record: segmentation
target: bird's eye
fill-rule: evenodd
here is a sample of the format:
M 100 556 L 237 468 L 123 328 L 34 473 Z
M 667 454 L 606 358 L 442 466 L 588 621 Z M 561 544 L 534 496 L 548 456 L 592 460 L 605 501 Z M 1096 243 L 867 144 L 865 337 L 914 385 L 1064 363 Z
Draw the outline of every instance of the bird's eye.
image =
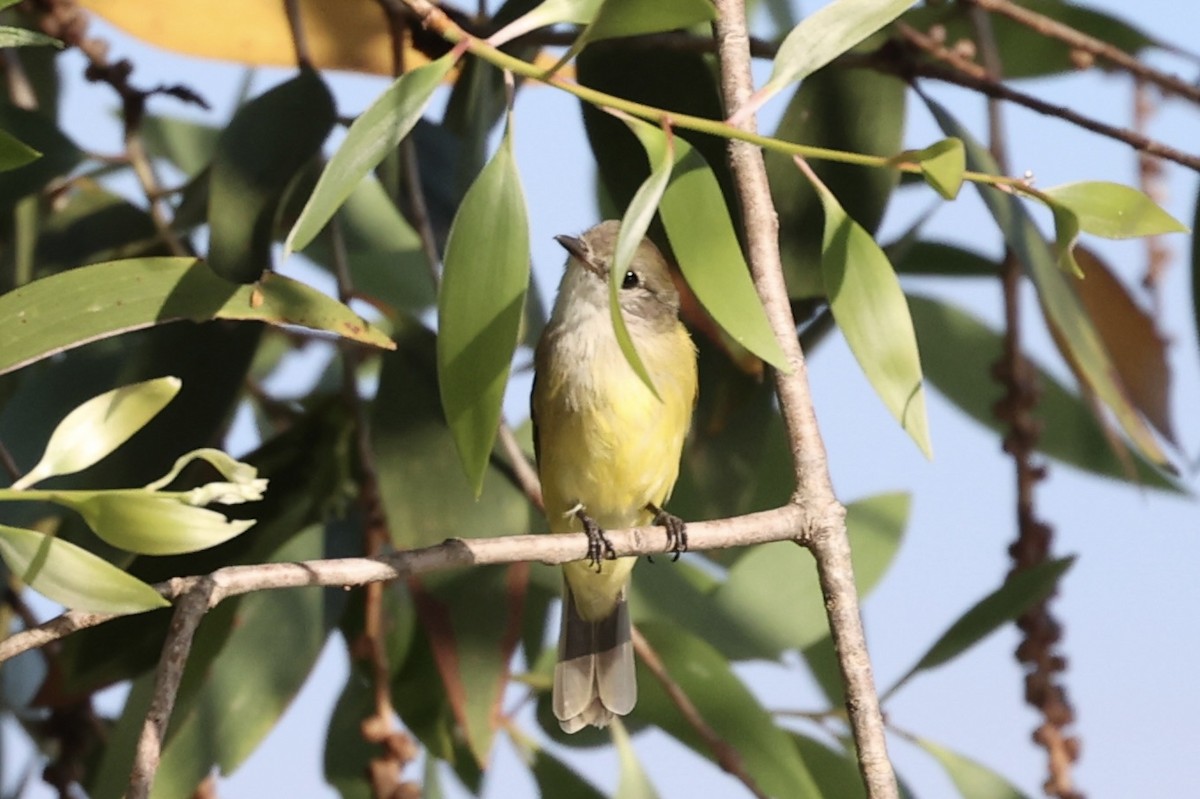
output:
M 630 289 L 638 286 L 640 282 L 638 275 L 632 270 L 625 273 L 622 283 L 622 289 Z

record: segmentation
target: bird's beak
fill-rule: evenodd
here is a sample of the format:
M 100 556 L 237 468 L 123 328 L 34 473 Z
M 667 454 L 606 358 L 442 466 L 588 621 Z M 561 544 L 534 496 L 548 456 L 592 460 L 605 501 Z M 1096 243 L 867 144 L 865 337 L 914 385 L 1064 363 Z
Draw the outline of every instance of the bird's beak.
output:
M 590 250 L 582 239 L 566 235 L 559 235 L 554 238 L 562 246 L 587 269 L 598 275 L 603 276 L 597 265 L 593 263 Z

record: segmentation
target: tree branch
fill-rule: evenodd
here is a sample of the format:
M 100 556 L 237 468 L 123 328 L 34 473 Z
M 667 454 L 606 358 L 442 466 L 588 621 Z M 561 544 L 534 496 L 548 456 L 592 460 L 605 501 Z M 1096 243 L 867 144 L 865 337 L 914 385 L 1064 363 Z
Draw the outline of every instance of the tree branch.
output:
M 859 608 L 843 508 L 834 496 L 824 446 L 818 429 L 801 351 L 784 281 L 778 241 L 778 218 L 771 198 L 762 151 L 752 143 L 735 139 L 728 142 L 729 161 L 742 211 L 752 277 L 775 334 L 788 360 L 791 374 L 776 373 L 776 387 L 792 453 L 797 487 L 792 501 L 809 512 L 806 540 L 815 558 L 841 674 L 844 680 L 848 715 L 857 748 L 860 771 L 870 799 L 895 799 L 897 784 L 887 752 L 883 720 L 875 688 Z M 743 106 L 753 92 L 744 4 L 739 0 L 716 0 L 717 18 L 713 25 L 718 47 L 721 89 L 727 114 Z M 740 125 L 752 133 L 757 123 L 752 116 Z
M 1123 69 L 1140 79 L 1158 86 L 1167 93 L 1180 96 L 1194 103 L 1200 103 L 1200 87 L 1154 69 L 1116 46 L 1091 36 L 1047 16 L 1016 5 L 1008 0 L 965 0 L 970 4 L 984 10 L 1004 16 L 1048 38 L 1056 39 L 1079 51 Z
M 202 578 L 193 582 L 176 604 L 175 611 L 158 666 L 152 699 L 144 721 L 134 757 L 127 799 L 148 799 L 161 758 L 162 747 L 195 634 L 200 622 L 210 607 L 222 599 L 215 580 Z
M 588 539 L 583 533 L 565 534 L 543 534 L 467 539 L 453 538 L 433 546 L 367 558 L 345 558 L 286 563 L 271 563 L 225 567 L 207 575 L 175 578 L 153 586 L 163 597 L 175 601 L 199 584 L 210 580 L 215 585 L 213 606 L 224 599 L 258 591 L 308 586 L 336 586 L 348 588 L 454 568 L 533 561 L 554 565 L 587 559 Z M 780 508 L 722 520 L 688 523 L 689 550 L 697 551 L 796 539 L 795 530 L 808 528 L 806 511 L 796 505 L 787 505 Z M 0 642 L 0 663 L 24 652 L 127 614 L 69 611 L 34 628 L 18 632 Z M 626 530 L 605 530 L 618 556 L 658 555 L 672 552 L 661 527 L 646 526 Z

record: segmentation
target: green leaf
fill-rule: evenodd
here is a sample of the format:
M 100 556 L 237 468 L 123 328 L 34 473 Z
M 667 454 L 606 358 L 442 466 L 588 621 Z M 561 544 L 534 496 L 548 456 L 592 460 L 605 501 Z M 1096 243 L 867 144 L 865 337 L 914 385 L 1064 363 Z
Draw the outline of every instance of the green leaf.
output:
M 990 14 L 993 38 L 1007 79 L 1033 78 L 1062 73 L 1077 74 L 1081 71 L 1080 53 L 1069 44 L 1000 14 Z M 1063 2 L 1059 0 L 1022 0 L 1021 7 L 1050 18 L 1086 35 L 1091 36 L 1131 55 L 1136 55 L 1147 48 L 1164 47 L 1170 50 L 1170 45 L 1156 40 L 1137 28 L 1119 18 L 1088 5 Z M 901 19 L 916 30 L 926 31 L 941 28 L 944 43 L 962 42 L 974 44 L 978 52 L 978 35 L 969 8 L 953 3 L 926 3 L 907 12 Z
M 636 36 L 678 29 L 710 21 L 715 18 L 715 11 L 710 0 L 604 0 L 591 20 L 559 61 L 560 65 L 567 62 L 590 43 L 607 39 Z
M 835 148 L 884 157 L 895 154 L 903 145 L 907 85 L 895 77 L 868 70 L 831 65 L 806 78 L 793 95 L 773 135 L 787 141 L 825 148 Z M 788 155 L 768 150 L 764 155 L 773 199 L 779 215 L 780 251 L 791 298 L 824 297 L 820 262 L 824 217 L 819 196 Z M 809 164 L 840 202 L 848 214 L 867 230 L 875 234 L 899 179 L 898 171 L 824 161 Z
M 198 322 L 214 319 L 260 321 L 276 325 L 295 325 L 328 332 L 377 347 L 392 349 L 390 338 L 341 303 L 291 278 L 272 273 L 256 287 L 240 286 L 218 277 L 203 263 L 193 258 L 136 258 L 91 265 L 47 277 L 0 296 L 0 374 L 97 339 L 181 319 Z
M 962 797 L 966 799 L 1028 799 L 1027 795 L 1014 786 L 998 773 L 972 760 L 925 739 L 918 738 L 915 742 L 935 758 L 946 772 Z
M 164 377 L 115 389 L 95 397 L 75 408 L 56 427 L 39 462 L 21 478 L 13 483 L 13 489 L 25 488 L 50 477 L 78 472 L 99 461 L 141 429 L 175 397 L 181 387 L 179 378 Z
M 499 149 L 467 192 L 452 225 L 446 247 L 444 275 L 438 302 L 439 333 L 437 338 L 438 380 L 445 413 L 467 476 L 478 497 L 500 421 L 502 404 L 518 336 L 530 271 L 530 255 L 526 207 L 512 150 L 511 121 Z
M 900 274 L 944 276 L 949 277 L 981 277 L 996 278 L 999 272 L 999 266 L 993 258 L 947 242 L 924 240 L 903 241 L 892 244 L 885 248 L 896 272 Z M 929 353 L 925 352 L 923 363 L 927 360 Z
M 682 139 L 675 139 L 675 168 L 658 208 L 676 257 L 690 287 L 712 317 L 739 344 L 782 371 L 790 374 L 790 368 L 772 330 L 754 286 L 716 176 L 699 151 Z M 646 125 L 638 136 L 645 141 L 666 137 L 661 131 Z
M 612 737 L 617 752 L 620 769 L 620 779 L 613 799 L 658 799 L 659 795 L 645 773 L 632 746 L 632 742 L 622 721 L 617 717 L 611 727 Z
M 294 590 L 263 592 L 242 598 L 238 606 L 236 617 L 225 644 L 205 673 L 203 687 L 191 713 L 173 737 L 164 755 L 168 762 L 174 748 L 196 745 L 185 739 L 187 725 L 195 728 L 192 733 L 211 751 L 222 774 L 230 774 L 244 762 L 275 725 L 308 677 L 327 639 L 337 610 L 344 601 L 344 592 L 336 589 L 303 588 Z M 325 524 L 312 524 L 271 556 L 274 561 L 301 561 L 323 557 Z M 281 657 L 264 657 L 264 652 L 287 653 Z
M 468 480 L 456 451 L 453 437 L 444 420 L 437 384 L 434 335 L 413 321 L 402 321 L 396 332 L 397 351 L 384 356 L 370 428 L 380 482 L 381 498 L 395 546 L 407 549 L 440 543 L 448 536 L 479 537 L 528 532 L 532 516 L 530 504 L 500 469 L 490 463 L 485 474 L 482 493 L 477 498 L 474 487 Z
M 442 82 L 460 56 L 455 50 L 437 60 L 402 75 L 351 125 L 344 140 L 326 165 L 312 194 L 285 240 L 285 255 L 302 250 L 312 241 L 363 178 L 406 137 L 420 118 L 434 91 Z
M 165 158 L 190 177 L 194 177 L 204 170 L 211 162 L 221 135 L 221 129 L 179 118 L 160 116 L 148 116 L 142 120 L 140 130 L 148 152 L 156 158 Z
M 827 635 L 828 629 L 821 590 L 811 556 L 789 541 L 755 547 L 744 552 L 730 568 L 727 579 L 712 594 L 712 603 L 737 625 L 741 635 L 752 647 L 727 653 L 731 658 L 762 657 L 767 653 L 774 658 L 786 651 L 808 647 Z M 906 526 L 911 502 L 909 495 L 902 493 L 880 494 L 847 506 L 847 529 L 851 540 L 852 558 L 860 595 L 866 595 L 879 581 L 894 557 Z
M 489 566 L 425 579 L 423 585 L 430 595 L 420 600 L 422 622 L 428 634 L 454 653 L 449 675 L 446 662 L 438 660 L 444 683 L 461 689 L 447 691 L 471 753 L 481 769 L 488 764 L 496 731 L 496 722 L 502 715 L 501 703 L 507 686 L 512 655 L 518 640 L 512 633 L 518 623 L 525 589 L 521 575 L 528 572 L 523 566 Z M 440 604 L 439 613 L 430 612 L 434 599 Z
M 745 107 L 737 111 L 738 116 L 750 114 L 788 85 L 807 76 L 850 49 L 889 23 L 914 4 L 917 0 L 834 0 L 802 20 L 785 38 L 776 55 L 771 76 L 766 84 L 752 96 Z
M 906 163 L 918 163 L 925 181 L 946 200 L 954 200 L 960 190 L 966 165 L 965 149 L 961 140 L 951 137 L 939 141 L 923 149 L 914 151 L 906 151 L 890 159 L 893 164 Z
M 1146 423 L 1134 407 L 1115 375 L 1116 371 L 1097 331 L 1090 321 L 1077 295 L 1065 281 L 1072 279 L 1057 267 L 1041 234 L 1017 198 L 1008 193 L 980 185 L 978 189 L 985 203 L 1000 227 L 1009 246 L 1018 257 L 1037 288 L 1040 304 L 1049 324 L 1060 332 L 1064 353 L 1079 376 L 1114 414 L 1135 447 L 1153 464 L 1167 466 L 1169 462 Z M 937 104 L 926 98 L 927 103 L 942 129 L 948 134 L 959 137 L 967 147 L 968 165 L 971 170 L 997 174 L 999 168 L 986 150 L 951 116 Z
M 43 156 L 21 167 L 0 172 L 0 207 L 9 207 L 23 197 L 41 190 L 52 180 L 68 173 L 84 159 L 84 153 L 58 127 L 52 119 L 42 113 L 0 103 L 0 128 Z
M 503 27 L 488 39 L 489 44 L 498 47 L 520 36 L 543 27 L 566 22 L 583 25 L 589 23 L 595 16 L 604 0 L 546 0 Z
M 357 184 L 339 211 L 338 219 L 356 294 L 391 317 L 399 310 L 417 314 L 437 302 L 428 260 L 417 232 L 399 210 L 379 180 L 369 174 Z M 319 236 L 305 251 L 305 255 L 328 268 L 331 273 L 337 272 L 329 236 Z
M 545 749 L 539 749 L 534 753 L 530 769 L 542 797 L 555 797 L 555 799 L 605 799 L 605 795 L 578 773 Z
M 42 33 L 26 29 L 9 26 L 0 26 L 0 47 L 49 46 L 61 49 L 65 46 L 62 41 Z
M 842 749 L 834 750 L 822 743 L 805 735 L 793 732 L 792 739 L 820 788 L 819 797 L 835 797 L 839 799 L 858 799 L 866 796 L 858 766 L 852 755 Z
M 885 696 L 890 696 L 918 673 L 930 670 L 949 662 L 1034 605 L 1051 595 L 1061 578 L 1074 562 L 1074 556 L 1043 562 L 1025 570 L 1009 575 L 1001 586 L 980 600 L 963 614 L 943 633 L 910 670 L 887 691 Z
M 13 574 L 44 596 L 71 609 L 97 613 L 130 614 L 165 607 L 170 604 L 151 587 L 89 552 L 71 543 L 28 529 L 0 525 L 0 554 Z
M 1132 187 L 1116 183 L 1100 181 L 1089 181 L 1068 184 L 1044 189 L 1039 192 L 1054 200 L 1050 204 L 1053 211 L 1057 206 L 1065 207 L 1075 216 L 1082 231 L 1110 239 L 1120 239 L 1188 232 L 1187 227 L 1166 212 L 1144 193 Z
M 297 173 L 317 154 L 333 126 L 336 112 L 332 95 L 317 72 L 302 68 L 297 76 L 273 88 L 240 108 L 219 138 L 212 164 L 208 210 L 210 229 L 209 259 L 214 272 L 236 283 L 250 283 L 258 280 L 271 264 L 271 248 L 278 209 L 285 190 Z
M 168 555 L 192 552 L 215 546 L 241 534 L 255 524 L 254 520 L 233 520 L 216 511 L 194 506 L 171 496 L 141 489 L 97 491 L 46 492 L 50 501 L 75 509 L 98 536 L 111 545 L 135 553 L 153 555 Z
M 645 236 L 669 181 L 674 163 L 674 145 L 672 136 L 658 136 L 658 128 L 628 116 L 625 121 L 645 147 L 651 166 L 651 174 L 636 192 L 622 218 L 612 262 L 609 269 L 609 304 L 616 338 L 627 361 L 636 374 L 655 396 L 659 397 L 656 387 L 638 353 L 626 326 L 619 299 L 620 285 L 641 241 Z
M 822 277 L 833 315 L 860 367 L 888 409 L 928 458 L 932 457 L 919 352 L 908 308 L 897 277 L 883 252 L 868 233 L 844 212 L 837 199 L 803 161 L 797 159 L 821 198 L 826 217 L 822 255 Z
M 771 796 L 789 797 L 818 796 L 816 783 L 789 737 L 731 669 L 729 661 L 702 638 L 670 623 L 653 622 L 639 624 L 639 630 L 663 662 L 667 672 L 691 701 L 709 726 L 721 732 L 722 738 L 736 749 L 744 767 L 764 793 Z M 639 662 L 638 679 L 640 695 L 636 715 L 657 725 L 665 732 L 703 756 L 713 758 L 713 752 L 683 717 L 652 674 Z
M 41 157 L 41 153 L 25 144 L 4 130 L 0 129 L 0 171 L 6 171 L 20 167 L 30 163 Z
M 932 299 L 910 294 L 908 300 L 918 339 L 922 346 L 925 374 L 934 387 L 955 405 L 981 424 L 998 433 L 1008 430 L 995 416 L 993 405 L 1003 397 L 1004 388 L 991 377 L 991 367 L 1003 354 L 1003 341 L 1001 335 L 964 311 Z M 1139 485 L 1180 492 L 1180 487 L 1165 477 L 1139 454 L 1134 452 L 1136 471 L 1132 478 L 1126 464 L 1116 455 L 1087 403 L 1039 365 L 1034 363 L 1040 395 L 1034 414 L 1042 424 L 1036 443 L 1037 450 L 1057 460 L 1095 474 L 1125 481 L 1136 478 Z
M 367 743 L 362 734 L 362 722 L 376 711 L 374 692 L 369 679 L 356 668 L 351 668 L 333 710 L 327 727 L 323 760 L 325 780 L 338 792 L 342 799 L 373 799 L 369 779 L 370 761 L 381 754 L 380 747 Z M 430 757 L 429 762 L 436 762 L 436 758 Z

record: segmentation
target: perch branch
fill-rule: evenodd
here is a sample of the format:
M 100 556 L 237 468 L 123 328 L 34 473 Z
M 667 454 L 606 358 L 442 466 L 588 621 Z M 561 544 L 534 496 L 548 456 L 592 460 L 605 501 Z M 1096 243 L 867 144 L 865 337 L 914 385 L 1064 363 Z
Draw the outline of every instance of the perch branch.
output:
M 210 581 L 215 585 L 213 607 L 219 600 L 258 591 L 310 586 L 354 587 L 455 568 L 532 561 L 556 565 L 588 558 L 588 538 L 582 533 L 542 534 L 468 539 L 452 538 L 434 546 L 366 558 L 345 558 L 286 563 L 269 563 L 225 567 L 207 575 L 175 578 L 153 586 L 163 597 L 175 601 L 201 582 Z M 688 523 L 689 550 L 697 551 L 796 539 L 796 530 L 810 529 L 807 511 L 797 505 L 787 505 L 780 508 L 722 520 Z M 69 611 L 34 628 L 18 632 L 0 642 L 0 663 L 26 651 L 127 614 Z M 606 531 L 618 556 L 658 555 L 672 552 L 661 527 L 646 527 Z

